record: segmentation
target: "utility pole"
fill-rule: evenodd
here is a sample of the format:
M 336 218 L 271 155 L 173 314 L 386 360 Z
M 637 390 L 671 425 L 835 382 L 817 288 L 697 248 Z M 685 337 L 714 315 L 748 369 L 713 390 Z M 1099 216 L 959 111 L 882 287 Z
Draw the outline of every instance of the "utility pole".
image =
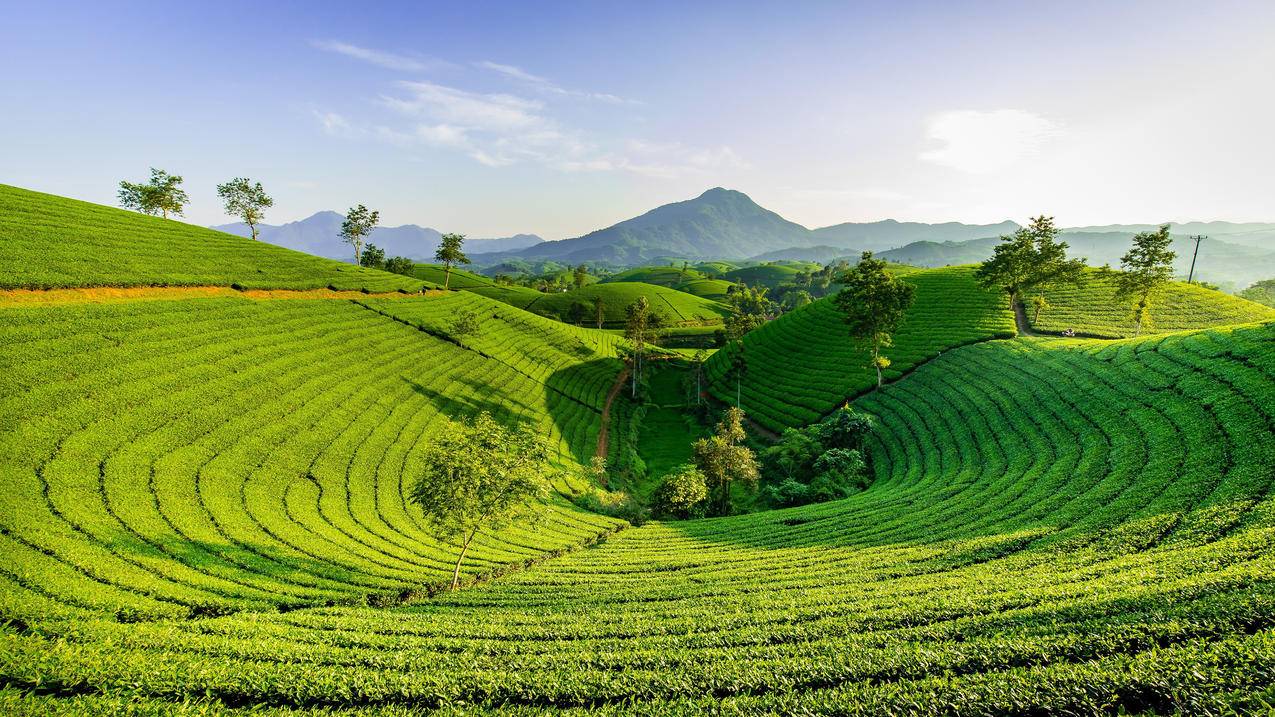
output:
M 1188 284 L 1192 283 L 1194 268 L 1198 254 L 1200 242 L 1207 237 L 1200 235 L 1196 235 L 1190 238 L 1195 240 L 1195 246 L 1189 273 L 1188 280 Z

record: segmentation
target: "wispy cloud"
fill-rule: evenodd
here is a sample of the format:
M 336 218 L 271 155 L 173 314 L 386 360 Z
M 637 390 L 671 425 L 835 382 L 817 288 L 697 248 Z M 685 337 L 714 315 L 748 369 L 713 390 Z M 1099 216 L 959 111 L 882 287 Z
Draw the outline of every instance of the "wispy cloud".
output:
M 588 137 L 584 131 L 564 124 L 553 116 L 547 101 L 503 93 L 482 93 L 426 81 L 400 81 L 393 84 L 398 92 L 383 94 L 374 105 L 392 114 L 376 122 L 354 123 L 334 111 L 315 111 L 315 116 L 325 134 L 348 139 L 378 140 L 403 147 L 425 147 L 460 152 L 484 166 L 501 167 L 529 161 L 566 172 L 598 172 L 619 171 L 646 176 L 666 178 L 746 167 L 744 160 L 728 146 L 697 148 L 674 143 L 658 144 L 636 140 L 602 141 Z
M 476 67 L 497 73 L 540 92 L 548 94 L 592 100 L 614 104 L 642 104 L 635 100 L 628 99 L 612 94 L 565 88 L 546 78 L 531 73 L 517 66 L 487 61 L 475 62 Z
M 312 40 L 311 45 L 322 50 L 339 54 L 388 69 L 405 72 L 422 72 L 452 66 L 447 61 L 388 52 L 362 47 L 336 40 Z
M 1001 109 L 992 111 L 963 110 L 943 112 L 930 117 L 926 124 L 926 137 L 942 145 L 922 152 L 919 159 L 975 174 L 988 173 L 1007 169 L 1039 153 L 1042 144 L 1064 131 L 1061 123 L 1030 112 L 1014 109 Z

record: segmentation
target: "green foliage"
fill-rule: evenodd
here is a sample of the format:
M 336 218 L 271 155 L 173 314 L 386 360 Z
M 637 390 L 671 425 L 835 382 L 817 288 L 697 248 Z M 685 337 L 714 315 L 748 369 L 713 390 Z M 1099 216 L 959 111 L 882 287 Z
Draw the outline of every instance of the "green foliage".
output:
M 847 339 L 842 316 L 830 299 L 823 299 L 781 316 L 743 337 L 741 344 L 746 350 L 749 370 L 742 383 L 742 397 L 751 419 L 772 432 L 816 422 L 852 397 L 875 386 L 875 370 L 868 365 L 870 354 L 863 346 Z M 1014 322 L 1005 295 L 979 289 L 968 266 L 916 271 L 907 275 L 907 281 L 916 286 L 916 300 L 893 339 L 893 364 L 885 373 L 887 379 L 897 378 L 910 368 L 949 349 L 975 341 L 1014 335 Z M 735 350 L 729 346 L 715 353 L 705 365 L 711 393 L 723 402 L 736 402 L 736 383 L 731 371 Z
M 872 253 L 864 251 L 859 263 L 840 279 L 844 287 L 834 298 L 834 302 L 843 315 L 851 337 L 872 347 L 870 364 L 876 371 L 878 387 L 883 383 L 883 369 L 889 366 L 888 360 L 882 362 L 881 348 L 892 345 L 892 337 L 906 317 L 906 313 L 915 300 L 915 286 L 886 272 L 886 262 L 872 258 Z
M 686 464 L 676 468 L 663 478 L 654 496 L 653 509 L 657 515 L 682 519 L 702 517 L 708 501 L 708 484 L 705 474 L 693 465 Z
M 167 221 L 117 209 L 0 185 L 0 288 L 50 288 L 108 286 L 240 286 L 251 289 L 312 289 L 329 287 L 342 290 L 397 291 L 419 292 L 427 283 L 331 260 L 176 221 Z
M 697 440 L 692 447 L 696 466 L 705 478 L 709 493 L 715 495 L 713 510 L 716 515 L 728 515 L 731 511 L 731 490 L 734 485 L 752 486 L 757 483 L 759 476 L 755 455 L 744 443 L 747 436 L 743 425 L 744 413 L 737 407 L 731 407 L 726 410 L 711 436 Z
M 450 289 L 450 277 L 453 264 L 470 264 L 471 260 L 463 253 L 462 248 L 465 236 L 458 234 L 451 233 L 442 235 L 439 246 L 435 253 L 435 260 L 445 265 L 444 289 Z
M 481 321 L 476 310 L 469 309 L 462 309 L 456 313 L 449 325 L 448 330 L 451 336 L 459 340 L 466 337 L 477 336 L 480 334 L 481 326 Z
M 867 466 L 862 451 L 873 427 L 872 418 L 849 407 L 843 407 L 818 423 L 802 428 L 789 428 L 784 431 L 778 442 L 762 451 L 761 460 L 764 496 L 772 506 L 787 507 L 842 498 L 866 487 L 868 482 Z
M 1239 292 L 1239 296 L 1244 299 L 1270 307 L 1275 307 L 1275 279 L 1269 279 L 1257 282 L 1245 289 Z
M 361 264 L 361 255 L 364 242 L 373 229 L 379 222 L 379 211 L 368 210 L 364 205 L 359 204 L 348 211 L 343 220 L 340 232 L 340 237 L 354 248 L 354 264 Z
M 240 219 L 249 226 L 252 240 L 258 239 L 257 225 L 264 219 L 264 210 L 273 206 L 273 199 L 265 192 L 261 182 L 252 183 L 248 178 L 236 178 L 217 186 L 217 194 L 223 201 L 227 213 Z
M 361 266 L 378 269 L 383 269 L 386 262 L 385 254 L 384 250 L 369 242 L 366 247 L 362 251 L 359 262 Z
M 118 197 L 121 206 L 152 216 L 159 215 L 166 219 L 171 215 L 181 216 L 189 200 L 185 191 L 180 188 L 184 178 L 177 175 L 171 175 L 162 170 L 151 168 L 151 178 L 146 184 L 121 181 L 119 186 Z
M 999 288 L 1009 295 L 1011 303 L 1017 302 L 1024 293 L 1033 290 L 1042 291 L 1052 287 L 1073 285 L 1081 278 L 1085 262 L 1081 259 L 1068 259 L 1066 255 L 1068 243 L 1057 240 L 1061 232 L 1055 225 L 1052 217 L 1039 216 L 1032 218 L 1028 226 L 1020 228 L 1012 236 L 1001 236 L 1001 243 L 994 247 L 993 256 L 979 266 L 976 275 L 981 285 L 987 288 Z
M 1117 299 L 1135 299 L 1134 315 L 1137 328 L 1134 335 L 1139 334 L 1148 322 L 1150 305 L 1153 294 L 1161 289 L 1173 278 L 1173 261 L 1177 254 L 1170 250 L 1172 240 L 1169 233 L 1169 225 L 1165 224 L 1154 232 L 1142 232 L 1134 235 L 1132 248 L 1121 259 L 1121 272 L 1115 276 Z
M 414 272 L 415 263 L 407 257 L 397 256 L 387 258 L 383 268 L 389 272 L 405 276 L 412 276 Z

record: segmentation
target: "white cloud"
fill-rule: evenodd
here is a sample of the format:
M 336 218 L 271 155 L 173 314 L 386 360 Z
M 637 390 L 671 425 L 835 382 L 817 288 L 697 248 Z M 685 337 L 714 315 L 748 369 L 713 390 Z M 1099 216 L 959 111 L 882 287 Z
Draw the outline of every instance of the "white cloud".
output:
M 580 98 L 615 104 L 640 104 L 639 102 L 608 93 L 602 93 L 565 88 L 546 78 L 530 73 L 519 67 L 490 61 L 475 62 L 476 67 L 492 71 L 519 82 L 541 92 L 556 95 Z
M 409 96 L 405 98 L 383 96 L 382 102 L 393 109 L 407 114 L 432 118 L 459 126 L 498 131 L 514 130 L 537 126 L 545 121 L 537 113 L 542 107 L 541 103 L 505 94 L 479 94 L 427 82 L 405 82 L 397 83 L 409 92 Z
M 922 151 L 920 159 L 974 174 L 989 173 L 1007 169 L 1039 153 L 1041 146 L 1048 140 L 1064 131 L 1061 123 L 1023 110 L 1002 109 L 991 111 L 960 110 L 944 112 L 930 117 L 926 123 L 926 137 L 942 144 L 938 148 Z
M 448 66 L 451 64 L 440 60 L 391 53 L 362 47 L 335 40 L 312 40 L 311 45 L 319 49 L 336 53 L 388 69 L 409 72 L 421 72 Z

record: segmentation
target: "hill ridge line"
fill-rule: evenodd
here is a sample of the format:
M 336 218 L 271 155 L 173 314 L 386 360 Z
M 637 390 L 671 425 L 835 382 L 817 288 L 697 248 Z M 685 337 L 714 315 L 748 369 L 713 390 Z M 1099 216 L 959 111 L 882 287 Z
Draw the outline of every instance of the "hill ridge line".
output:
M 307 289 L 239 289 L 228 286 L 206 285 L 185 286 L 106 286 L 40 289 L 0 289 L 0 307 L 31 306 L 57 304 L 101 303 L 134 301 L 237 297 L 259 300 L 318 299 L 401 298 L 443 295 L 443 290 L 427 289 L 420 292 L 366 292 L 361 290 Z

